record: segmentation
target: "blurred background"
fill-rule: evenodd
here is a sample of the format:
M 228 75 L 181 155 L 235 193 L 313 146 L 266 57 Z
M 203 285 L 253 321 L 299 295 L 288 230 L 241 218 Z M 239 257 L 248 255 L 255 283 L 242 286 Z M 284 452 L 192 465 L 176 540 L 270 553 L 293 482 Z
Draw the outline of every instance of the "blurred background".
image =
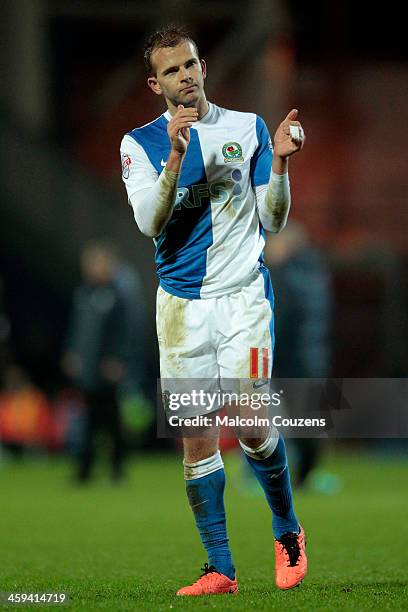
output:
M 222 106 L 262 114 L 272 134 L 291 108 L 296 107 L 308 138 L 304 151 L 290 162 L 292 193 L 291 225 L 278 239 L 270 238 L 266 253 L 277 295 L 277 371 L 281 376 L 406 377 L 408 366 L 408 264 L 407 213 L 408 179 L 406 149 L 408 129 L 404 114 L 408 101 L 408 53 L 402 23 L 391 11 L 369 8 L 349 1 L 304 3 L 296 0 L 215 1 L 77 1 L 16 0 L 1 7 L 0 188 L 0 358 L 1 368 L 0 431 L 5 465 L 10 457 L 79 454 L 88 435 L 84 407 L 111 393 L 119 395 L 100 424 L 110 431 L 121 419 L 125 436 L 113 438 L 112 444 L 129 450 L 164 449 L 170 444 L 156 438 L 154 420 L 158 357 L 154 325 L 156 288 L 153 243 L 137 230 L 121 179 L 119 145 L 123 134 L 164 112 L 162 99 L 152 95 L 145 82 L 141 48 L 147 33 L 169 22 L 186 24 L 208 65 L 207 98 Z M 94 363 L 101 338 L 109 345 L 100 364 Z M 99 270 L 87 269 L 87 255 L 100 260 Z M 132 363 L 131 376 L 123 377 L 123 363 Z M 90 448 L 82 475 L 93 460 Z M 119 317 L 124 325 L 119 329 L 111 323 Z M 288 346 L 295 347 L 289 355 L 283 353 Z M 113 452 L 113 463 L 123 460 Z

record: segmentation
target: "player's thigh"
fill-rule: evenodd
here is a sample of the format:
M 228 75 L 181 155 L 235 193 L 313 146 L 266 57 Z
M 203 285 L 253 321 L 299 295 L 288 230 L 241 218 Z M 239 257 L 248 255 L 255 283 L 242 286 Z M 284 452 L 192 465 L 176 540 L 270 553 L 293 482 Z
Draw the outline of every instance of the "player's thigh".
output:
M 160 368 L 161 378 L 211 378 L 217 375 L 218 370 L 216 360 L 216 354 L 211 342 L 211 335 L 206 307 L 202 300 L 196 300 L 184 299 L 166 292 L 159 286 L 157 294 L 156 324 L 160 355 Z
M 270 379 L 272 370 L 274 338 L 273 323 L 273 301 L 270 288 L 265 282 L 264 277 L 260 274 L 251 284 L 228 296 L 222 303 L 221 322 L 222 339 L 218 346 L 217 359 L 219 365 L 221 379 Z
M 165 403 L 166 417 L 175 416 L 181 419 L 210 414 L 219 408 L 219 404 L 213 400 L 207 401 L 207 394 L 214 396 L 218 390 L 218 368 L 215 348 L 212 341 L 210 323 L 208 315 L 209 305 L 202 300 L 186 300 L 170 294 L 159 288 L 157 298 L 157 333 L 159 342 L 161 387 L 165 397 L 171 399 L 171 403 Z

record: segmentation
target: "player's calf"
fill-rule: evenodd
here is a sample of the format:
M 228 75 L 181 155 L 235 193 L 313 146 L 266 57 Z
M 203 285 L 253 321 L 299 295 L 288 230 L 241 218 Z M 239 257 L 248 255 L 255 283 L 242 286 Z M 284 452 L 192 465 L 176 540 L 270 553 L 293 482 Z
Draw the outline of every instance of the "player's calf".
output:
M 184 461 L 184 471 L 186 482 L 186 490 L 188 498 L 202 542 L 208 554 L 208 566 L 212 569 L 205 572 L 195 584 L 188 588 L 188 592 L 183 591 L 178 594 L 196 594 L 228 592 L 236 587 L 235 571 L 230 552 L 227 533 L 224 503 L 225 474 L 222 460 L 219 450 L 211 456 L 195 462 Z

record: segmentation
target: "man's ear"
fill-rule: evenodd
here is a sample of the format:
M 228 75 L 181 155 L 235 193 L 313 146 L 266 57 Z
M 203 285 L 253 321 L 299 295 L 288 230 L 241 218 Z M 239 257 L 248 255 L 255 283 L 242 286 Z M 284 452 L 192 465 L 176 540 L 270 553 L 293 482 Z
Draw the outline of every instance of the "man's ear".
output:
M 207 68 L 205 60 L 201 59 L 200 62 L 202 70 L 204 80 L 206 77 Z
M 148 76 L 147 83 L 148 85 L 152 90 L 155 94 L 160 95 L 162 94 L 162 90 L 156 78 L 157 77 L 151 76 L 149 78 Z

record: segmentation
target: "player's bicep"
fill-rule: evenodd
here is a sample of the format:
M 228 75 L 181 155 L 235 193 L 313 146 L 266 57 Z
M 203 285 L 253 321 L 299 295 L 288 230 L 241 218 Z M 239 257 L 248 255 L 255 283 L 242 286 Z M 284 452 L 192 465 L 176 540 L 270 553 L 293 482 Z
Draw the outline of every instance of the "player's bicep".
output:
M 122 170 L 122 179 L 125 184 L 130 205 L 132 204 L 140 192 L 145 193 L 146 190 L 154 186 L 158 178 L 158 174 L 141 145 L 128 135 L 125 135 L 122 141 L 120 150 Z

